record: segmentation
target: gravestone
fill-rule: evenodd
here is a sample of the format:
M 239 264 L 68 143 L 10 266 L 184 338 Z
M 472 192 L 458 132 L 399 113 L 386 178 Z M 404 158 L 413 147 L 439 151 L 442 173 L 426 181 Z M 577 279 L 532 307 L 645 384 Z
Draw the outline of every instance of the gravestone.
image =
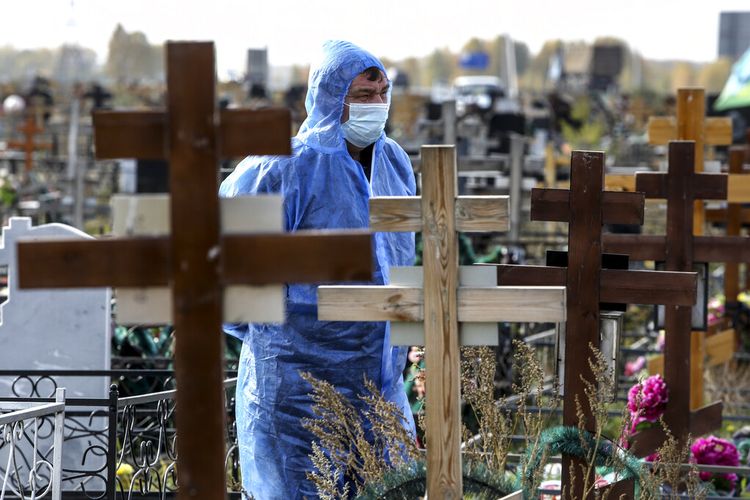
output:
M 111 340 L 110 291 L 106 288 L 40 290 L 22 290 L 18 288 L 17 259 L 17 241 L 22 240 L 65 238 L 92 239 L 88 235 L 72 227 L 61 224 L 49 224 L 33 227 L 29 218 L 14 216 L 2 230 L 2 244 L 0 248 L 0 266 L 8 266 L 8 300 L 0 306 L 0 369 L 5 370 L 105 370 L 110 368 Z M 56 387 L 65 387 L 67 398 L 107 398 L 110 381 L 108 377 L 56 377 L 52 378 L 35 375 L 19 379 L 16 375 L 0 376 L 0 397 L 54 397 Z M 76 430 L 80 425 L 70 425 L 72 417 L 67 417 L 66 441 L 63 447 L 63 467 L 67 472 L 64 476 L 70 477 L 76 469 L 95 470 L 105 466 L 105 458 L 89 452 L 82 463 L 91 438 Z M 84 430 L 101 431 L 106 430 L 106 420 L 103 416 L 92 419 L 85 417 L 81 423 Z M 52 435 L 39 443 L 39 450 L 46 454 L 52 443 Z M 0 450 L 0 467 L 4 468 L 7 458 L 7 450 Z M 74 489 L 77 482 L 63 481 L 63 489 Z M 90 482 L 87 489 L 102 490 L 103 483 L 98 486 Z M 30 447 L 25 455 L 29 456 L 32 452 Z

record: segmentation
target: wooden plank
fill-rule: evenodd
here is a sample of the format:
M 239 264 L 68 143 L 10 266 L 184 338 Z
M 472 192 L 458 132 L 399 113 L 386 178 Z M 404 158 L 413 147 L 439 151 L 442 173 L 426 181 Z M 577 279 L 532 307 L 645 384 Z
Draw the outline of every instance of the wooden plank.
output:
M 712 117 L 705 120 L 704 138 L 707 145 L 728 145 L 732 144 L 732 123 L 731 118 L 725 117 Z
M 418 322 L 424 319 L 424 307 L 423 291 L 420 287 L 387 286 L 318 286 L 318 320 L 323 321 L 389 321 Z
M 604 182 L 603 174 L 604 154 L 599 152 L 574 151 L 571 160 L 571 186 L 569 204 L 568 266 L 566 273 L 567 309 L 565 353 L 566 367 L 576 367 L 564 371 L 563 425 L 569 426 L 580 425 L 581 417 L 585 419 L 583 426 L 592 432 L 596 424 L 590 406 L 587 402 L 586 383 L 596 384 L 596 378 L 591 370 L 589 345 L 599 346 L 600 318 L 599 314 L 601 259 L 601 234 L 605 201 L 602 189 Z M 582 459 L 563 453 L 562 480 L 571 498 L 593 498 L 593 494 L 584 494 L 584 482 L 593 483 L 593 472 Z M 571 481 L 571 470 L 573 470 L 577 480 Z M 584 481 L 582 475 L 590 475 Z
M 277 283 L 312 283 L 324 281 L 370 281 L 372 277 L 372 263 L 361 259 L 361 255 L 368 255 L 371 250 L 371 235 L 365 231 L 319 231 L 315 230 L 283 234 L 268 234 L 248 236 L 236 235 L 226 235 L 222 237 L 222 274 L 224 284 L 239 284 L 262 285 Z M 319 236 L 326 236 L 325 241 Z
M 729 215 L 729 212 L 727 208 L 706 209 L 706 221 L 711 222 L 726 222 Z M 750 207 L 741 207 L 739 213 L 738 219 L 742 225 L 746 225 L 750 223 Z M 730 189 L 731 191 L 731 184 Z
M 156 111 L 94 111 L 93 116 L 95 148 L 96 158 L 101 159 L 131 158 L 152 159 L 167 159 L 166 128 L 167 117 L 164 110 Z
M 603 221 L 607 224 L 634 224 L 641 225 L 643 221 L 643 195 L 639 193 L 633 193 L 608 191 L 603 193 L 602 205 Z M 568 205 L 571 191 L 559 189 L 539 189 L 533 188 L 531 195 L 531 220 L 540 221 L 569 222 L 569 217 Z
M 728 190 L 726 199 L 730 203 L 750 203 L 750 174 L 734 173 L 730 173 L 728 181 Z
M 605 189 L 608 191 L 621 191 L 632 192 L 636 191 L 635 186 L 635 175 L 613 174 L 609 174 L 605 176 Z
M 455 202 L 455 211 L 456 227 L 459 232 L 503 232 L 508 230 L 509 221 L 508 202 L 508 196 L 458 196 Z M 422 230 L 421 202 L 419 197 L 379 197 L 370 199 L 370 227 L 373 231 L 394 232 L 417 232 Z
M 677 131 L 676 120 L 672 117 L 650 117 L 647 125 L 648 131 L 648 140 L 651 145 L 664 145 L 677 138 Z
M 143 238 L 83 240 L 40 240 L 18 243 L 19 287 L 27 288 L 112 287 L 166 286 L 169 282 L 168 265 L 170 261 L 169 250 L 169 240 L 164 237 L 141 237 Z
M 697 273 L 688 273 L 601 269 L 600 301 L 612 303 L 645 304 L 690 305 L 695 304 L 695 296 L 697 284 Z M 565 282 L 565 268 L 560 267 L 507 265 L 498 265 L 498 284 L 506 286 L 563 286 Z
M 690 410 L 698 408 L 704 405 L 704 390 L 703 378 L 705 375 L 705 366 L 706 348 L 705 344 L 706 332 L 700 331 L 692 331 L 690 334 L 690 372 L 689 376 L 690 398 Z
M 291 153 L 291 146 L 290 137 L 292 133 L 290 109 L 284 108 L 266 108 L 257 110 L 245 109 L 221 109 L 220 114 L 219 139 L 219 153 L 221 158 L 242 157 L 249 154 L 262 155 L 287 155 Z
M 722 200 L 727 198 L 727 176 L 724 174 L 697 174 L 696 181 L 691 192 L 696 199 L 711 199 Z M 636 175 L 636 190 L 645 193 L 647 198 L 664 198 L 667 191 L 667 177 L 660 173 L 650 172 L 638 172 Z
M 610 500 L 630 500 L 635 498 L 635 478 L 630 478 L 628 479 L 624 479 L 603 487 L 598 490 L 599 496 L 596 498 L 606 498 Z
M 457 299 L 458 322 L 561 322 L 565 320 L 565 287 L 539 287 L 535 286 L 513 287 L 477 287 L 467 286 L 458 288 Z M 389 321 L 418 322 L 424 320 L 423 293 L 421 288 L 388 285 L 390 286 L 321 286 L 318 290 L 318 319 L 325 321 Z
M 463 494 L 460 446 L 461 442 L 460 379 L 460 358 L 457 316 L 458 262 L 458 242 L 454 218 L 456 190 L 456 156 L 454 147 L 442 146 L 423 146 L 422 151 L 422 177 L 423 257 L 424 278 L 425 354 L 426 370 L 430 377 L 430 389 L 427 398 L 426 430 L 427 450 L 427 494 L 431 498 L 460 499 Z
M 506 232 L 509 228 L 509 196 L 458 196 L 455 202 L 455 209 L 456 229 L 460 232 Z
M 619 253 L 629 255 L 630 261 L 644 261 L 653 260 L 664 261 L 666 258 L 666 237 L 657 235 L 636 235 L 614 234 L 604 234 L 602 237 L 602 248 L 605 253 Z
M 707 336 L 705 340 L 706 356 L 706 366 L 712 367 L 723 364 L 732 360 L 734 356 L 737 344 L 737 336 L 734 329 L 727 329 L 716 334 Z
M 742 175 L 746 151 L 746 147 L 731 147 L 729 154 L 729 192 L 731 193 L 733 185 L 739 185 L 744 180 L 750 181 L 750 175 Z M 740 291 L 739 276 L 739 263 L 733 262 L 731 263 L 725 263 L 724 274 L 724 292 L 726 303 L 736 303 L 738 295 Z M 739 236 L 741 232 L 741 215 L 742 207 L 740 203 L 734 202 L 729 202 L 726 209 L 727 213 L 726 222 L 726 236 Z M 747 183 L 747 193 L 750 197 L 750 183 Z
M 723 402 L 714 402 L 690 413 L 690 433 L 694 438 L 714 431 L 722 427 L 722 422 Z
M 223 335 L 219 328 L 223 318 L 223 307 L 220 273 L 220 224 L 217 169 L 218 161 L 215 122 L 216 86 L 214 45 L 206 42 L 168 43 L 166 51 L 167 65 L 167 85 L 168 133 L 171 195 L 171 277 L 174 326 L 178 339 L 175 350 L 175 365 L 176 379 L 180 388 L 176 401 L 176 418 L 180 436 L 177 444 L 180 499 L 223 500 L 226 496 L 224 461 L 225 412 L 217 410 L 224 407 L 223 370 Z
M 696 236 L 694 239 L 694 257 L 696 262 L 750 262 L 750 239 L 746 237 L 720 236 Z

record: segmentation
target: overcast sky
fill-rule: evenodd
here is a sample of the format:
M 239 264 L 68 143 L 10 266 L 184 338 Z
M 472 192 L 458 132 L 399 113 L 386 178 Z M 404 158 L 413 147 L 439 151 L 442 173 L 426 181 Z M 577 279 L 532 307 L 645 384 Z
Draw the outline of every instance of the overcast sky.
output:
M 216 42 L 220 74 L 244 72 L 246 48 L 268 46 L 271 65 L 307 64 L 314 58 L 322 41 L 333 38 L 349 39 L 378 55 L 397 59 L 428 54 L 438 46 L 458 50 L 470 37 L 491 38 L 504 33 L 528 44 L 532 52 L 537 52 L 546 39 L 591 40 L 602 35 L 620 37 L 648 58 L 705 61 L 714 60 L 717 52 L 719 12 L 750 10 L 750 0 L 376 0 L 8 0 L 0 0 L 3 21 L 0 27 L 0 45 L 11 45 L 21 48 L 55 47 L 65 42 L 76 42 L 96 50 L 102 62 L 106 56 L 107 43 L 118 21 L 129 31 L 143 31 L 153 44 L 172 39 L 212 40 Z

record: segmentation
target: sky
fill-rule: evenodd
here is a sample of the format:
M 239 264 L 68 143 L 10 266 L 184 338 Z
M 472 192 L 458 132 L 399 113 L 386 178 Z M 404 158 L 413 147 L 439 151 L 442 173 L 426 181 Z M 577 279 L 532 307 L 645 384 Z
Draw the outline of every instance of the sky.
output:
M 622 38 L 647 58 L 712 61 L 717 55 L 719 12 L 724 11 L 750 11 L 749 0 L 385 0 L 0 0 L 3 22 L 0 28 L 0 44 L 24 48 L 55 47 L 71 41 L 96 50 L 101 63 L 106 59 L 108 41 L 118 21 L 128 31 L 143 31 L 151 43 L 161 43 L 167 40 L 215 40 L 220 75 L 243 74 L 247 48 L 268 47 L 271 66 L 306 65 L 316 59 L 321 43 L 328 39 L 346 39 L 358 44 L 379 56 L 398 60 L 410 56 L 422 56 L 444 46 L 456 52 L 472 37 L 491 39 L 503 33 L 527 44 L 536 53 L 547 39 L 592 41 L 601 35 Z

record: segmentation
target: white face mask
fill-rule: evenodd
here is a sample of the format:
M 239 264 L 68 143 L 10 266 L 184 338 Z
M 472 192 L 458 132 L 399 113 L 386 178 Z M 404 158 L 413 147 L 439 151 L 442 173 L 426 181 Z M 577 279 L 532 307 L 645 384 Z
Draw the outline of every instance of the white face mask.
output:
M 389 103 L 374 103 L 368 104 L 352 103 L 344 105 L 349 106 L 349 118 L 346 122 L 342 124 L 342 129 L 345 139 L 356 147 L 363 148 L 377 141 L 384 129 L 389 110 Z

